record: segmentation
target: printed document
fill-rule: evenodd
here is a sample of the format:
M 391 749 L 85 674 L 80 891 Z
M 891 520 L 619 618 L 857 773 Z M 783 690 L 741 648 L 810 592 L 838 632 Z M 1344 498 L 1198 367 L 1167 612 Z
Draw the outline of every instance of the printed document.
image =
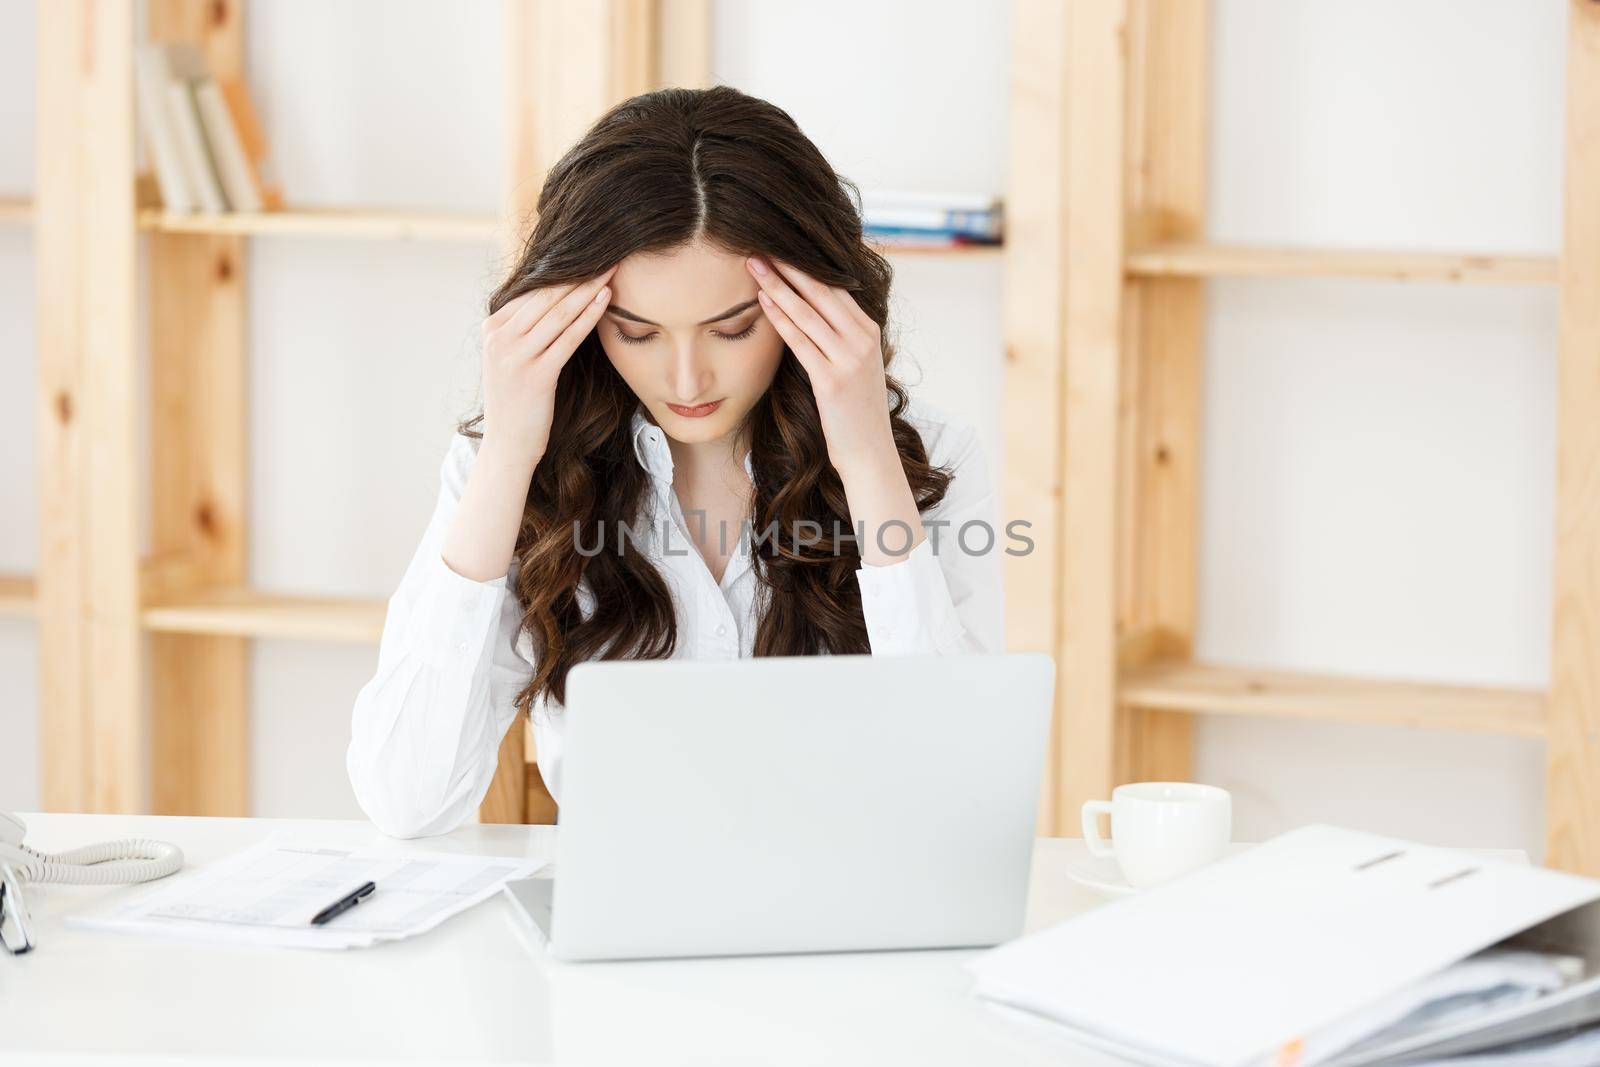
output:
M 495 894 L 507 880 L 527 877 L 545 865 L 542 861 L 369 846 L 330 845 L 275 836 L 231 857 L 178 875 L 69 918 L 68 922 L 82 927 L 228 943 L 319 948 L 351 948 L 418 935 Z M 312 917 L 369 880 L 377 887 L 370 897 L 321 926 L 311 926 Z

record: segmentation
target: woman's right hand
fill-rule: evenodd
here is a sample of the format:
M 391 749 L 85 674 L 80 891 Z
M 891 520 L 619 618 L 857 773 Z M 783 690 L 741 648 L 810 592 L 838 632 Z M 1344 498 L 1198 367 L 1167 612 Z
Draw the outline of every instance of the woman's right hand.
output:
M 556 385 L 561 369 L 599 320 L 612 294 L 608 282 L 616 269 L 616 265 L 586 282 L 538 288 L 511 299 L 482 323 L 484 399 L 484 444 L 492 442 L 502 455 L 521 457 L 532 467 L 546 451 L 553 420 Z

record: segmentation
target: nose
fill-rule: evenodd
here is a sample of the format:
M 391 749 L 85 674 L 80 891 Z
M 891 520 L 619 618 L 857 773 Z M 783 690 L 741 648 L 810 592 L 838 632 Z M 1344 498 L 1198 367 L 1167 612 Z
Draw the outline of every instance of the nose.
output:
M 674 398 L 673 402 L 686 405 L 704 402 L 714 398 L 708 395 L 713 382 L 709 359 L 695 344 L 687 342 L 676 347 L 668 373 L 668 387 Z

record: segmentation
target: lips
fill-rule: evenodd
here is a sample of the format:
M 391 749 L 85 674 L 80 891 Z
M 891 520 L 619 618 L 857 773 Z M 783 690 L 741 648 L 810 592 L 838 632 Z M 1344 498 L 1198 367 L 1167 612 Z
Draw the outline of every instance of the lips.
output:
M 687 418 L 698 418 L 708 416 L 719 408 L 722 402 L 718 400 L 704 404 L 692 406 L 685 406 L 673 404 L 665 405 L 674 413 Z

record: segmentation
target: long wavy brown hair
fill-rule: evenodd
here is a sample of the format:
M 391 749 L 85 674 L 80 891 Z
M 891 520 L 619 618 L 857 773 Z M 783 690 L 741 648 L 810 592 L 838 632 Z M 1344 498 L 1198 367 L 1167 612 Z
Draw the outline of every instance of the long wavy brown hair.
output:
M 633 97 L 607 112 L 550 170 L 540 192 L 535 223 L 509 276 L 489 298 L 488 314 L 529 290 L 587 280 L 631 255 L 673 249 L 700 238 L 734 255 L 771 255 L 849 293 L 881 329 L 886 369 L 894 355 L 887 324 L 892 267 L 863 241 L 859 190 L 835 171 L 784 109 L 721 85 L 710 89 L 667 88 Z M 535 673 L 516 701 L 524 712 L 541 696 L 564 702 L 566 673 L 584 660 L 668 658 L 676 645 L 676 616 L 668 585 L 648 558 L 628 542 L 595 553 L 596 539 L 640 519 L 649 481 L 633 454 L 630 423 L 639 403 L 591 332 L 560 373 L 549 445 L 534 472 L 514 553 L 519 563 L 514 589 L 536 652 Z M 759 534 L 751 562 L 759 583 L 756 656 L 870 652 L 855 573 L 861 556 L 848 536 L 812 544 L 796 530 L 851 531 L 843 485 L 831 464 L 808 374 L 786 345 L 773 383 L 740 430 L 750 443 L 754 490 L 750 522 Z M 952 475 L 931 465 L 922 439 L 902 416 L 908 393 L 891 374 L 887 382 L 894 438 L 916 503 L 922 511 L 942 500 Z M 463 434 L 481 437 L 482 410 L 458 427 Z M 593 593 L 593 613 L 580 610 L 580 581 Z

